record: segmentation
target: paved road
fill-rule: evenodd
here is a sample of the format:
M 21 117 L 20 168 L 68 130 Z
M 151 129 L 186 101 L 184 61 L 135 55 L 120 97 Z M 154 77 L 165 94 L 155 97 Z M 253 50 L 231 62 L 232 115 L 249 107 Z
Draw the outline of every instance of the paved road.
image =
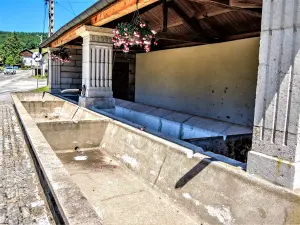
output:
M 42 225 L 54 224 L 50 211 L 37 175 L 26 144 L 13 107 L 11 103 L 0 102 L 0 224 L 16 225 L 20 224 L 27 225 L 37 224 Z
M 21 91 L 27 91 L 32 90 L 37 88 L 37 80 L 33 78 L 30 78 L 31 73 L 30 69 L 29 71 L 22 70 L 18 70 L 16 75 L 5 75 L 2 73 L 0 73 L 0 101 L 11 101 L 10 97 L 10 93 L 12 92 Z M 38 80 L 39 86 L 40 87 L 46 86 L 46 80 Z
M 37 175 L 28 149 L 26 144 L 11 101 L 10 93 L 16 91 L 28 91 L 36 88 L 36 79 L 29 77 L 32 71 L 17 71 L 17 75 L 5 75 L 0 72 L 0 225 L 5 224 L 17 225 L 20 224 L 29 225 L 33 224 L 46 225 L 54 224 L 54 222 Z M 46 80 L 39 80 L 40 86 L 41 87 L 46 85 Z

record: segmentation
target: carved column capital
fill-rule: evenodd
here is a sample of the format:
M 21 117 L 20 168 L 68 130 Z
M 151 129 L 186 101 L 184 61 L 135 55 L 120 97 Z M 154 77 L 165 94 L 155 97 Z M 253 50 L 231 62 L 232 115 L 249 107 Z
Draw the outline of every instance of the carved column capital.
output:
M 106 43 L 112 44 L 113 43 L 112 41 L 112 37 L 108 36 L 91 35 L 90 35 L 90 40 L 91 42 Z

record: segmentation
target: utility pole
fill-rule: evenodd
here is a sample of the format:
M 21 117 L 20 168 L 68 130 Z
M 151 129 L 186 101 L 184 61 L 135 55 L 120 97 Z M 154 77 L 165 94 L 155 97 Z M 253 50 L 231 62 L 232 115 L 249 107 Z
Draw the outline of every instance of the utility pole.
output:
M 54 0 L 46 0 L 46 3 L 49 3 L 48 7 L 49 11 L 48 9 L 49 15 L 49 22 L 48 33 L 48 37 L 50 37 L 54 32 Z

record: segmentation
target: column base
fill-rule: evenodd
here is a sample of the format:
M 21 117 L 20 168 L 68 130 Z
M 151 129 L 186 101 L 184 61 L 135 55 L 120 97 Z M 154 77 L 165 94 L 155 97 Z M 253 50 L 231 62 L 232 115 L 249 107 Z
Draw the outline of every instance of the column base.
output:
M 247 172 L 257 175 L 269 181 L 274 183 L 294 190 L 300 188 L 300 162 L 290 162 L 276 157 L 272 157 L 255 151 L 251 151 L 248 153 L 247 168 Z
M 89 108 L 93 106 L 99 109 L 107 109 L 114 108 L 115 106 L 115 99 L 111 97 L 84 97 L 80 96 L 79 99 L 78 105 L 81 107 Z

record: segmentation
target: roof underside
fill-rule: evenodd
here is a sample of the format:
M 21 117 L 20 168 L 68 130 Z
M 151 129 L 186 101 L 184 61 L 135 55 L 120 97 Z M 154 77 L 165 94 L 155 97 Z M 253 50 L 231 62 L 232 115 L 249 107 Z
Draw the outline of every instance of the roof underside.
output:
M 205 44 L 215 43 L 239 39 L 251 37 L 259 36 L 261 23 L 261 0 L 183 0 L 165 1 L 162 0 L 140 9 L 140 14 L 143 19 L 148 22 L 151 27 L 158 32 L 159 44 L 153 50 Z M 129 22 L 132 20 L 133 12 L 101 26 L 115 28 L 119 22 Z M 78 45 L 82 44 L 82 38 L 77 38 L 68 44 Z M 168 9 L 168 13 L 163 13 L 164 6 Z M 167 21 L 167 28 L 165 24 L 164 21 Z M 164 28 L 168 29 L 163 33 Z

